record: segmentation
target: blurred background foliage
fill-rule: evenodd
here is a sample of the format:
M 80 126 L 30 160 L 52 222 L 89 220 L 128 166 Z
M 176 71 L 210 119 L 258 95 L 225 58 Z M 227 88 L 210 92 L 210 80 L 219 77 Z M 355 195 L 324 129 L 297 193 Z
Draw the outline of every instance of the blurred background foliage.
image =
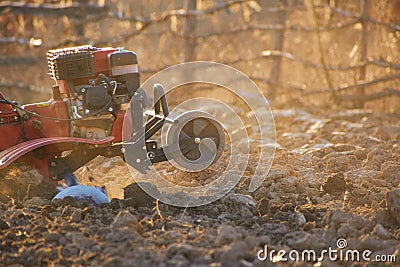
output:
M 343 108 L 364 108 L 385 112 L 397 112 L 399 107 L 399 74 L 400 0 L 356 0 L 352 1 L 338 0 L 231 0 L 173 0 L 169 1 L 153 0 L 81 0 L 77 1 L 37 0 L 20 1 L 0 1 L 0 88 L 8 98 L 24 103 L 35 101 L 46 101 L 50 96 L 50 88 L 53 83 L 48 74 L 46 50 L 67 46 L 84 45 L 125 47 L 138 53 L 143 80 L 165 67 L 187 61 L 202 60 L 225 63 L 240 70 L 254 80 L 269 100 L 273 108 L 313 107 L 326 109 Z

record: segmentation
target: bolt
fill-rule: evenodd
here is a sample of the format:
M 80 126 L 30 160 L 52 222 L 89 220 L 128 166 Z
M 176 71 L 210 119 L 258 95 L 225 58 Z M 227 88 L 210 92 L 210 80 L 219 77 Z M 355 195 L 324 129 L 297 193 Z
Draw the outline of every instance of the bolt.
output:
M 51 162 L 50 165 L 51 167 L 55 167 L 56 166 L 56 162 Z
M 89 114 L 90 110 L 88 109 L 86 109 L 85 112 L 85 114 Z
M 82 93 L 85 93 L 86 91 L 85 87 L 84 89 L 83 87 L 81 90 Z
M 155 157 L 155 153 L 153 151 L 149 151 L 147 154 L 149 158 L 150 159 L 154 159 Z
M 125 148 L 121 148 L 121 153 L 123 153 L 124 154 L 126 150 Z
M 109 112 L 113 112 L 113 108 L 111 107 L 109 107 L 108 110 Z
M 199 137 L 196 137 L 194 140 L 195 144 L 199 144 L 201 140 Z

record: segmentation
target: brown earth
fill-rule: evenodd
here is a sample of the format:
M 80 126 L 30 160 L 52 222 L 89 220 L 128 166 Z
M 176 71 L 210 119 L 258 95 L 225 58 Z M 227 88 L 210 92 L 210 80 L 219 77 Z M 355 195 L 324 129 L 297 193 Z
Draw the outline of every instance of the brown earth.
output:
M 257 252 L 267 244 L 270 250 L 314 250 L 318 252 L 329 247 L 336 249 L 336 241 L 340 238 L 346 239 L 348 249 L 369 250 L 375 255 L 395 255 L 399 262 L 400 238 L 400 114 L 379 114 L 364 110 L 333 111 L 328 114 L 322 111 L 304 110 L 273 110 L 277 132 L 277 149 L 272 168 L 261 188 L 251 195 L 247 189 L 256 162 L 252 161 L 247 167 L 244 177 L 238 186 L 224 198 L 211 204 L 195 208 L 179 208 L 156 202 L 145 194 L 134 184 L 126 187 L 123 199 L 113 199 L 110 204 L 97 207 L 67 199 L 52 204 L 48 198 L 30 197 L 20 200 L 16 199 L 0 204 L 0 245 L 1 265 L 13 265 L 36 266 L 40 265 L 111 266 L 273 266 L 272 259 L 262 262 L 257 259 Z M 112 196 L 123 198 L 121 189 L 134 181 L 123 163 L 119 158 L 110 159 L 98 158 L 77 172 L 81 180 L 89 184 L 104 184 Z M 335 261 L 330 263 L 326 256 L 321 265 L 332 266 L 351 265 L 356 263 Z M 313 266 L 314 262 L 290 262 L 291 266 Z M 370 266 L 380 266 L 385 264 L 376 262 Z M 180 180 L 183 176 L 175 175 L 173 179 Z M 251 158 L 258 156 L 256 148 Z M 369 264 L 361 261 L 357 266 Z M 396 263 L 385 263 L 390 266 Z M 165 170 L 174 173 L 172 169 Z M 287 265 L 282 262 L 276 264 Z

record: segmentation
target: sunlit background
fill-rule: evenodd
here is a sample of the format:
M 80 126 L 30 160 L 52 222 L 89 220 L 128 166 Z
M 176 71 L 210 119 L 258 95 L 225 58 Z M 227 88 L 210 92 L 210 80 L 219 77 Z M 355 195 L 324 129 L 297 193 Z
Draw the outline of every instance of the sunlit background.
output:
M 392 0 L 369 1 L 317 0 L 250 1 L 244 0 L 178 0 L 172 1 L 150 0 L 112 0 L 48 1 L 32 0 L 24 1 L 0 2 L 0 87 L 7 97 L 23 103 L 46 100 L 50 97 L 50 88 L 53 83 L 48 74 L 46 54 L 47 50 L 60 47 L 90 44 L 100 47 L 105 46 L 123 47 L 137 52 L 143 81 L 152 74 L 168 66 L 186 61 L 201 60 L 222 62 L 239 69 L 255 81 L 275 108 L 322 106 L 326 109 L 345 108 L 365 108 L 386 112 L 396 111 L 399 106 L 399 65 L 396 61 L 399 57 L 400 24 L 399 19 L 400 9 L 398 1 Z

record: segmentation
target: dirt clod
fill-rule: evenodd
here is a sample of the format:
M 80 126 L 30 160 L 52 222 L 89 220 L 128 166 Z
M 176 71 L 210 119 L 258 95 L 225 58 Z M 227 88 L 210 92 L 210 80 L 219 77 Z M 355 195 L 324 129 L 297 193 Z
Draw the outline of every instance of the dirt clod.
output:
M 386 200 L 387 210 L 388 210 L 390 215 L 396 220 L 399 225 L 400 223 L 400 189 L 396 189 L 396 190 L 389 191 L 386 195 Z
M 335 173 L 335 174 L 330 175 L 323 184 L 322 187 L 324 191 L 325 192 L 332 195 L 340 195 L 344 193 L 346 188 L 346 184 L 345 179 L 343 174 L 339 173 Z

